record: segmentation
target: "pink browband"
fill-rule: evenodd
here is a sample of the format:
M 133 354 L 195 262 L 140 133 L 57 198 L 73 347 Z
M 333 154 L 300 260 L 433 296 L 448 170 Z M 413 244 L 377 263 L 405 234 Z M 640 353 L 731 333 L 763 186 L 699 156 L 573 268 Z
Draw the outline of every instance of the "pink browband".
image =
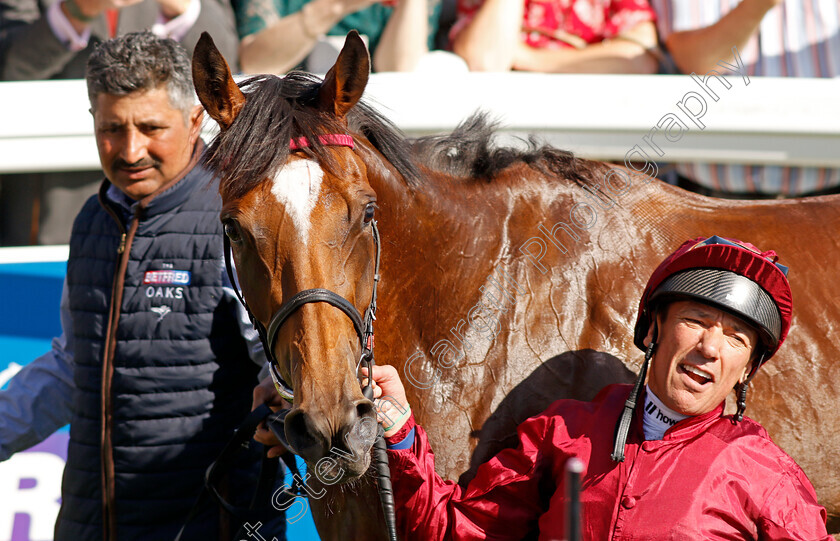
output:
M 345 134 L 328 134 L 317 136 L 322 145 L 343 146 L 349 147 L 350 149 L 354 149 L 354 142 L 352 136 Z M 301 138 L 291 139 L 289 145 L 290 150 L 296 150 L 311 146 L 310 143 L 306 137 L 299 137 Z

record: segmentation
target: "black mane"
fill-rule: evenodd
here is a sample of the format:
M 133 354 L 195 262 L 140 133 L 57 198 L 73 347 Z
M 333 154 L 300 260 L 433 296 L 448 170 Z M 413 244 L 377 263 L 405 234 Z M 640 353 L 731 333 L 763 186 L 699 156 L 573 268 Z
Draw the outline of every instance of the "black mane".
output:
M 535 136 L 530 136 L 524 148 L 496 147 L 493 141 L 498 128 L 498 122 L 490 120 L 487 112 L 476 112 L 457 126 L 451 134 L 427 136 L 417 139 L 414 144 L 414 151 L 430 168 L 459 177 L 490 182 L 505 169 L 517 162 L 521 162 L 546 175 L 552 175 L 570 180 L 580 185 L 596 185 L 597 173 L 605 167 L 602 163 L 578 158 L 571 152 L 540 143 Z
M 269 177 L 273 177 L 288 158 L 291 138 L 306 137 L 311 145 L 303 151 L 335 172 L 340 172 L 339 166 L 318 139 L 317 134 L 344 133 L 345 129 L 332 117 L 316 110 L 321 79 L 303 72 L 292 72 L 282 78 L 270 75 L 255 76 L 240 83 L 240 87 L 247 97 L 245 104 L 230 128 L 215 137 L 206 154 L 207 165 L 220 176 L 220 188 L 225 198 L 240 198 Z M 397 170 L 409 187 L 421 186 L 422 177 L 418 164 L 465 180 L 472 179 L 490 181 L 513 163 L 522 162 L 544 174 L 562 177 L 579 184 L 592 184 L 592 179 L 603 164 L 577 158 L 570 152 L 539 144 L 532 136 L 525 148 L 497 147 L 492 143 L 498 124 L 489 120 L 486 113 L 476 113 L 463 122 L 450 134 L 422 137 L 412 141 L 405 138 L 401 131 L 366 103 L 360 102 L 346 115 L 350 130 L 364 135 L 373 145 Z

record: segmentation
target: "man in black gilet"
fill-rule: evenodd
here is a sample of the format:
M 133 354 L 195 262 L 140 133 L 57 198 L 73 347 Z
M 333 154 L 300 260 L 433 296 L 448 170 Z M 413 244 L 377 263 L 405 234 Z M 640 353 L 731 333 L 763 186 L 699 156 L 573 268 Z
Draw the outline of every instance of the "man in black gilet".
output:
M 54 341 L 53 349 L 21 370 L 0 395 L 0 460 L 33 445 L 69 421 L 70 439 L 62 487 L 62 505 L 56 525 L 55 540 L 172 540 L 176 536 L 203 485 L 205 471 L 250 409 L 263 354 L 225 275 L 222 253 L 221 201 L 211 173 L 199 164 L 203 145 L 199 136 L 203 112 L 194 100 L 189 57 L 179 44 L 144 31 L 105 42 L 89 58 L 86 77 L 101 164 L 106 176 L 97 195 L 88 200 L 74 222 L 61 308 L 63 335 Z M 240 524 L 209 503 L 191 520 L 182 540 L 230 539 Z M 255 443 L 225 484 L 229 499 L 244 506 L 254 484 L 259 452 Z M 283 516 L 278 512 L 260 530 L 268 538 L 284 539 Z

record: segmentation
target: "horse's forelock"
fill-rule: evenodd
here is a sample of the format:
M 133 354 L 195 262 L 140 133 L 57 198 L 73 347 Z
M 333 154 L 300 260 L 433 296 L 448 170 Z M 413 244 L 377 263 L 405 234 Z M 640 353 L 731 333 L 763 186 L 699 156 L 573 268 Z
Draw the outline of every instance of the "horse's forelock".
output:
M 292 72 L 283 78 L 267 75 L 252 77 L 239 84 L 248 99 L 230 128 L 215 137 L 207 152 L 207 164 L 220 178 L 220 189 L 225 200 L 240 198 L 268 178 L 273 177 L 288 159 L 291 138 L 306 137 L 311 146 L 302 150 L 328 169 L 340 173 L 340 166 L 317 138 L 317 134 L 332 133 L 343 133 L 346 129 L 334 118 L 315 109 L 321 81 L 314 76 L 301 72 Z M 391 162 L 409 185 L 415 185 L 419 182 L 420 174 L 410 155 L 409 146 L 401 132 L 369 106 L 360 102 L 348 115 L 349 126 L 363 135 Z
M 247 79 L 239 85 L 246 96 L 246 103 L 229 129 L 221 132 L 215 137 L 207 152 L 207 165 L 220 176 L 220 188 L 225 199 L 241 197 L 275 172 L 288 158 L 290 141 L 295 121 L 295 107 L 300 101 L 286 99 L 282 94 L 296 86 L 304 99 L 306 94 L 304 85 L 288 84 L 279 77 L 264 75 Z

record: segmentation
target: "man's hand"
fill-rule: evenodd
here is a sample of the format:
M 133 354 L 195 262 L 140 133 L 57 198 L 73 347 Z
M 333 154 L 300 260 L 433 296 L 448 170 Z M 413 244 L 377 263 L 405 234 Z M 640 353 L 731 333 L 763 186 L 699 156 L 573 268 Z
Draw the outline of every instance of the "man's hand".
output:
M 254 389 L 253 394 L 252 411 L 262 404 L 267 404 L 274 412 L 292 406 L 278 394 L 276 389 L 270 376 L 260 382 Z M 270 459 L 279 456 L 288 451 L 265 424 L 261 422 L 256 431 L 254 437 L 255 440 L 265 445 L 270 447 L 267 454 Z
M 373 388 L 378 420 L 386 429 L 385 436 L 389 437 L 397 433 L 407 420 L 410 415 L 410 407 L 405 393 L 405 389 L 398 372 L 392 365 L 373 365 Z M 367 376 L 367 368 L 361 367 L 362 375 Z M 363 381 L 363 386 L 366 382 L 366 377 Z

